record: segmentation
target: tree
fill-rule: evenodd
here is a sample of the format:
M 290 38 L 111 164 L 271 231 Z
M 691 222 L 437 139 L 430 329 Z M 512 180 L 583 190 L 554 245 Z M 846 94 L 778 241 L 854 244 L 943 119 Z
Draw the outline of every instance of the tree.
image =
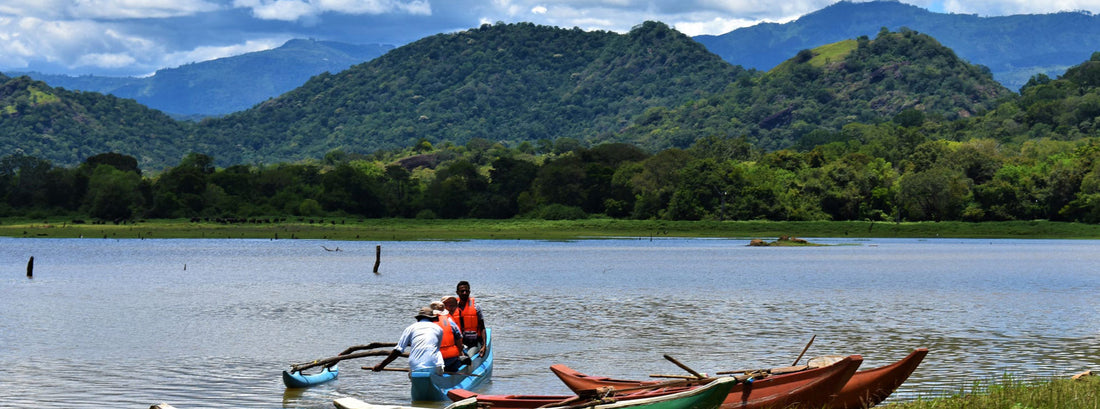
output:
M 100 164 L 95 168 L 89 180 L 89 191 L 85 201 L 88 215 L 101 220 L 120 220 L 129 219 L 134 213 L 134 209 L 141 207 L 143 202 L 139 189 L 142 181 L 140 175 L 132 171 L 124 171 L 107 164 Z
M 970 193 L 970 188 L 961 172 L 944 166 L 935 166 L 927 170 L 906 173 L 900 177 L 897 201 L 905 217 L 909 220 L 919 221 L 924 220 L 940 221 L 956 219 L 961 213 Z

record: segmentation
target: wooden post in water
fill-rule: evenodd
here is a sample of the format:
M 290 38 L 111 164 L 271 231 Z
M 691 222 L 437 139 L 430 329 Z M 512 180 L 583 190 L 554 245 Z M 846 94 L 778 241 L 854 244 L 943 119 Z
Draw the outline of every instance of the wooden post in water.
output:
M 26 274 L 27 278 L 33 278 L 33 270 L 34 258 L 35 257 L 31 256 L 27 264 L 27 272 Z
M 378 245 L 376 247 L 376 260 L 374 264 L 373 271 L 373 272 L 377 274 L 380 263 L 381 247 L 382 246 Z

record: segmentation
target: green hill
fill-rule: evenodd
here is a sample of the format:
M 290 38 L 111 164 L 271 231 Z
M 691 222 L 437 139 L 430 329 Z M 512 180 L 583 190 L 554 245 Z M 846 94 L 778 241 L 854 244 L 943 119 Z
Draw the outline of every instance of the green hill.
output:
M 924 114 L 949 120 L 968 117 L 993 108 L 999 100 L 1013 95 L 1010 91 L 994 81 L 986 68 L 968 64 L 929 36 L 908 30 L 898 33 L 883 31 L 873 40 L 863 37 L 799 52 L 796 56 L 757 78 L 740 80 L 721 94 L 700 99 L 679 107 L 652 109 L 625 131 L 622 140 L 635 140 L 647 147 L 686 146 L 692 141 L 708 136 L 745 137 L 757 147 L 770 150 L 790 147 L 815 131 L 837 132 L 847 123 L 875 123 L 887 121 L 906 110 L 915 110 Z
M 694 38 L 731 63 L 762 70 L 769 70 L 800 50 L 863 36 L 873 36 L 883 27 L 895 32 L 906 28 L 929 34 L 971 63 L 988 66 L 996 79 L 1015 92 L 1035 73 L 1044 73 L 1053 78 L 1100 49 L 1100 16 L 1082 12 L 1069 12 L 991 17 L 963 14 L 935 13 L 919 7 L 891 0 L 862 2 L 841 1 L 785 24 L 765 23 L 738 29 L 722 35 L 702 35 Z
M 421 140 L 462 144 L 474 138 L 516 143 L 543 139 L 574 138 L 585 141 L 597 135 L 616 133 L 647 108 L 679 104 L 721 90 L 745 71 L 724 62 L 688 37 L 660 23 L 647 22 L 626 35 L 522 24 L 496 24 L 451 34 L 435 35 L 394 50 L 383 56 L 340 73 L 317 76 L 298 89 L 246 111 L 203 123 L 201 131 L 218 145 L 240 146 L 244 149 L 218 151 L 218 159 L 231 162 L 284 161 L 319 157 L 334 149 L 361 153 L 412 146 Z
M 177 161 L 192 147 L 201 149 L 188 135 L 189 124 L 176 121 L 161 112 L 143 106 L 134 101 L 90 92 L 77 92 L 54 88 L 25 76 L 16 78 L 0 75 L 0 152 L 26 155 L 48 160 L 57 165 L 70 166 L 82 163 L 87 157 L 106 152 L 116 152 L 136 157 L 144 169 L 158 168 Z

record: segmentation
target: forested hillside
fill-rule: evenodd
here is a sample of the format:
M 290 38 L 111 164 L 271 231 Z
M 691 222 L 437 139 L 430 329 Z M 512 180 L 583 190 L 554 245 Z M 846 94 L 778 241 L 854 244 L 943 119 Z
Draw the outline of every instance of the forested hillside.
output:
M 689 38 L 660 23 L 648 22 L 623 35 L 607 32 L 590 32 L 524 24 L 497 24 L 466 31 L 429 37 L 392 51 L 379 58 L 340 73 L 318 76 L 294 91 L 249 110 L 202 124 L 200 132 L 215 145 L 243 147 L 219 152 L 219 162 L 283 161 L 316 158 L 335 148 L 360 153 L 411 146 L 422 140 L 463 144 L 474 138 L 511 143 L 562 138 L 591 139 L 598 135 L 611 135 L 628 125 L 633 117 L 650 107 L 676 105 L 721 90 L 746 72 L 723 61 Z
M 10 78 L 0 74 L 0 152 L 29 155 L 61 165 L 70 166 L 81 163 L 90 156 L 107 152 L 118 152 L 137 157 L 147 169 L 155 169 L 177 161 L 191 149 L 205 149 L 189 137 L 189 125 L 174 120 L 163 113 L 146 107 L 134 101 L 90 92 L 77 92 L 54 88 L 28 77 Z
M 819 134 L 840 131 L 848 123 L 880 123 L 908 110 L 949 121 L 972 116 L 995 107 L 999 99 L 1012 97 L 1012 93 L 992 79 L 988 70 L 967 63 L 929 36 L 908 30 L 896 34 L 883 30 L 874 40 L 863 37 L 800 52 L 793 58 L 759 77 L 744 77 L 722 93 L 697 99 L 687 104 L 672 108 L 658 107 L 650 109 L 620 136 L 621 140 L 635 142 L 647 147 L 686 147 L 696 140 L 712 135 L 744 137 L 756 147 L 771 150 L 795 146 L 812 147 Z
M 1082 12 L 1069 12 L 988 17 L 974 15 L 934 13 L 919 7 L 890 0 L 861 2 L 841 1 L 788 23 L 764 23 L 735 30 L 726 34 L 698 36 L 694 38 L 730 63 L 767 71 L 801 50 L 863 36 L 874 36 L 882 27 L 894 32 L 905 28 L 929 34 L 971 63 L 989 67 L 998 81 L 1016 92 L 1033 74 L 1042 73 L 1054 78 L 1100 49 L 1100 16 Z
M 887 95 L 880 104 L 898 113 L 883 121 L 847 122 L 837 130 L 816 128 L 788 149 L 759 149 L 741 135 L 712 133 L 697 139 L 687 147 L 649 151 L 619 142 L 583 147 L 576 138 L 561 138 L 543 143 L 508 144 L 475 137 L 463 144 L 419 142 L 413 147 L 364 153 L 332 150 L 321 160 L 217 167 L 215 154 L 188 154 L 180 163 L 155 174 L 143 174 L 137 158 L 112 153 L 92 156 L 78 166 L 62 167 L 20 152 L 0 157 L 0 216 L 122 222 L 134 218 L 198 218 L 233 223 L 260 223 L 290 217 L 306 220 L 354 217 L 481 218 L 527 217 L 549 219 L 600 217 L 672 220 L 748 220 L 981 221 L 1042 219 L 1100 223 L 1100 52 L 1057 79 L 1036 76 L 1017 95 L 1011 94 L 984 111 L 977 107 L 955 116 L 931 112 L 929 107 L 950 106 L 991 92 L 964 74 L 974 67 L 960 64 L 954 74 L 939 76 L 925 73 L 926 81 L 907 80 L 930 67 L 875 59 L 886 56 L 939 61 L 934 67 L 951 67 L 951 54 L 936 53 L 929 38 L 913 32 L 883 33 L 877 37 L 807 52 L 767 75 L 738 80 L 742 83 L 788 81 L 802 71 L 814 73 L 806 84 L 835 84 L 821 78 L 855 76 L 846 92 L 857 96 L 861 87 L 898 81 L 870 95 Z M 66 95 L 24 78 L 6 81 L 14 92 L 5 91 L 4 118 L 19 118 L 46 109 L 72 114 L 82 108 L 66 101 L 80 101 L 88 95 Z M 856 71 L 808 71 L 844 67 L 853 55 L 872 52 L 859 61 L 896 67 L 862 81 Z M 695 109 L 678 109 L 676 118 L 696 117 L 703 124 L 737 120 L 717 110 Z M 925 90 L 920 100 L 898 99 L 890 90 L 934 85 L 948 94 Z M 728 90 L 753 96 L 753 87 L 734 87 Z M 777 88 L 784 92 L 764 95 L 797 95 L 792 88 Z M 127 116 L 110 118 L 125 123 L 143 118 Z M 947 103 L 951 90 L 966 90 Z M 116 99 L 92 99 L 105 104 Z M 879 109 L 868 100 L 866 109 Z

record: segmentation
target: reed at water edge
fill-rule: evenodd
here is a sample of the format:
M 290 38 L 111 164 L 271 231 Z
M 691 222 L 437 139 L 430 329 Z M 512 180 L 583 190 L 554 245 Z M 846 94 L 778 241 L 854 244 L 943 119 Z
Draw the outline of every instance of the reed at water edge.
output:
M 883 405 L 878 407 L 892 409 L 1063 409 L 1100 409 L 1100 376 L 1088 376 L 1077 379 L 1041 379 L 1026 381 L 1005 375 L 1001 380 L 976 381 L 969 386 L 961 387 L 957 392 L 949 393 L 936 397 L 921 397 L 909 401 Z

